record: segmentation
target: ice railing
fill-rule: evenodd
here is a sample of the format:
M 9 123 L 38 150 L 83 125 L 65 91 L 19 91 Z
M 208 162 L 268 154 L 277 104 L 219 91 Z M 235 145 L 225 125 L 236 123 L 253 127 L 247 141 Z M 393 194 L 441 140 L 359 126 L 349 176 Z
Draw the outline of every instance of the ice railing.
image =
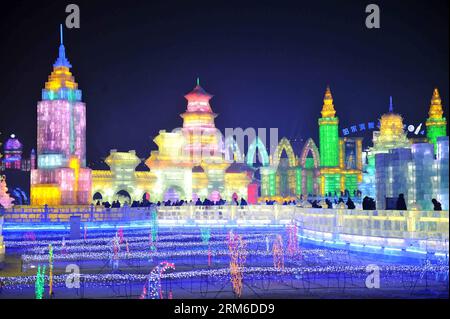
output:
M 260 205 L 251 205 L 249 206 L 190 206 L 158 207 L 158 219 L 163 220 L 194 221 L 221 221 L 232 222 L 243 225 L 284 225 L 294 222 L 298 225 L 300 230 L 305 236 L 330 241 L 330 240 L 358 244 L 371 244 L 380 247 L 404 248 L 413 247 L 425 250 L 448 251 L 449 239 L 449 211 L 408 211 L 380 210 L 318 209 L 276 205 L 272 206 Z
M 132 208 L 128 207 L 114 208 L 109 208 L 107 209 L 101 206 L 70 206 L 48 207 L 31 207 L 24 206 L 20 207 L 14 207 L 3 211 L 5 222 L 68 222 L 72 216 L 80 217 L 82 222 L 105 221 L 139 220 L 144 220 L 150 218 L 152 211 L 156 208 L 152 207 Z
M 325 209 L 305 208 L 287 205 L 260 205 L 238 206 L 234 205 L 216 206 L 188 206 L 168 206 L 135 208 L 127 207 L 106 209 L 98 206 L 68 207 L 48 207 L 44 208 L 18 207 L 4 211 L 4 221 L 9 223 L 14 222 L 68 222 L 72 216 L 79 216 L 82 222 L 111 221 L 135 221 L 150 220 L 155 209 L 162 225 L 172 226 L 195 225 L 202 225 L 206 224 L 220 226 L 226 225 L 249 226 L 283 226 L 294 223 L 299 227 L 299 231 L 302 236 L 327 241 L 404 249 L 409 248 L 420 249 L 426 251 L 443 251 L 448 252 L 449 240 L 449 211 L 409 211 L 345 209 Z
M 169 206 L 134 208 L 126 207 L 106 209 L 98 206 L 68 207 L 54 207 L 40 208 L 24 207 L 9 209 L 3 211 L 5 222 L 48 221 L 68 221 L 71 216 L 80 216 L 82 221 L 127 220 L 143 220 L 151 218 L 151 212 L 156 208 L 159 220 L 220 220 L 227 222 L 261 221 L 270 224 L 284 224 L 294 221 L 306 230 L 328 233 L 337 233 L 358 236 L 366 236 L 414 239 L 418 240 L 432 238 L 443 240 L 449 240 L 449 211 L 411 211 L 377 210 L 320 209 L 278 205 L 260 205 L 238 206 L 234 205 L 218 206 L 188 206 Z

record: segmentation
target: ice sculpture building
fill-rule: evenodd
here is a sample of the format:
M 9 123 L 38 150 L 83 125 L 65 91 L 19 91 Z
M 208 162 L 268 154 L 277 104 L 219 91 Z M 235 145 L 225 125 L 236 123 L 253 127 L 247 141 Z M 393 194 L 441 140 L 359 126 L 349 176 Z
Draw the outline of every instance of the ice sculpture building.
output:
M 427 133 L 427 137 L 430 143 L 434 144 L 434 153 L 436 154 L 438 149 L 437 144 L 437 140 L 439 137 L 446 136 L 446 130 L 447 122 L 445 117 L 443 117 L 443 113 L 442 102 L 437 88 L 435 88 L 431 100 L 429 112 L 429 116 L 426 122 Z
M 436 144 L 438 150 L 436 160 L 434 157 L 434 145 L 430 143 L 420 143 L 414 144 L 409 148 L 398 148 L 389 150 L 389 153 L 380 153 L 375 156 L 376 186 L 376 200 L 378 209 L 386 209 L 386 198 L 394 198 L 403 192 L 408 208 L 410 209 L 414 208 L 418 210 L 433 210 L 432 198 L 434 198 L 441 202 L 442 209 L 448 210 L 449 175 L 449 166 L 448 162 L 449 150 L 448 137 L 437 137 Z
M 91 200 L 91 170 L 86 167 L 86 106 L 82 101 L 82 94 L 70 70 L 72 66 L 66 57 L 61 25 L 61 42 L 59 48 L 59 55 L 53 66 L 53 70 L 42 92 L 42 99 L 37 106 L 37 169 L 31 170 L 31 205 L 70 205 L 89 204 Z
M 237 170 L 235 165 L 226 160 L 225 153 L 225 144 L 221 132 L 215 127 L 214 120 L 218 114 L 213 113 L 209 102 L 212 96 L 203 89 L 198 80 L 195 88 L 185 96 L 187 103 L 187 109 L 181 116 L 183 120 L 182 128 L 169 132 L 162 129 L 154 140 L 159 150 L 152 151 L 149 158 L 144 163 L 151 171 L 134 171 L 141 161 L 136 155 L 134 151 L 122 152 L 112 151 L 106 162 L 111 167 L 110 171 L 93 170 L 93 192 L 99 199 L 112 201 L 122 194 L 130 200 L 141 200 L 145 196 L 154 202 L 159 201 L 194 200 L 208 198 L 213 201 L 217 201 L 221 198 L 229 200 L 233 197 L 248 198 L 248 189 L 251 179 L 246 170 Z

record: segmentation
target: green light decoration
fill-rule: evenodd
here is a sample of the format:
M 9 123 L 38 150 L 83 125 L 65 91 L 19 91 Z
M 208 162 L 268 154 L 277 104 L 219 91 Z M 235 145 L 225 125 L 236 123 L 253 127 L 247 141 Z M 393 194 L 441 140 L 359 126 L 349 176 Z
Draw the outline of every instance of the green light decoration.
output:
M 53 248 L 51 244 L 49 244 L 49 296 L 51 297 L 53 294 L 53 256 Z
M 295 172 L 296 188 L 296 193 L 298 196 L 301 195 L 302 191 L 302 169 L 300 168 L 296 168 Z
M 206 244 L 208 244 L 211 237 L 211 229 L 208 227 L 201 227 L 200 229 L 202 242 Z
M 447 125 L 446 117 L 443 117 L 443 110 L 442 101 L 439 92 L 437 88 L 435 88 L 431 100 L 429 112 L 429 116 L 426 122 L 427 133 L 427 137 L 430 143 L 434 144 L 434 149 L 435 155 L 437 152 L 437 138 L 443 136 L 447 135 L 446 129 Z
M 152 212 L 151 217 L 151 240 L 152 242 L 151 246 L 151 250 L 156 250 L 156 248 L 155 244 L 157 240 L 158 230 L 158 218 L 156 209 L 155 208 Z
M 40 267 L 42 266 L 38 265 L 36 277 L 35 288 L 35 293 L 36 299 L 43 299 L 44 292 L 45 276 L 46 267 L 45 264 L 42 268 Z

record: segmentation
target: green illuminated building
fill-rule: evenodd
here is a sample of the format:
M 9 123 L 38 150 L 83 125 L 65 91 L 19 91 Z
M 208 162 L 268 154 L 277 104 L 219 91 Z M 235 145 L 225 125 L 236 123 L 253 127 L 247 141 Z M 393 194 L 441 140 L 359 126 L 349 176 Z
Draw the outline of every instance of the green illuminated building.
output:
M 321 112 L 322 116 L 318 121 L 319 125 L 320 159 L 320 163 L 321 167 L 335 167 L 339 166 L 339 140 L 338 127 L 339 121 L 337 117 L 335 116 L 336 112 L 334 108 L 333 102 L 333 98 L 329 87 L 327 87 L 324 99 L 323 107 Z
M 435 88 L 433 94 L 431 101 L 429 113 L 429 117 L 426 122 L 427 132 L 427 137 L 430 143 L 434 145 L 434 152 L 436 155 L 437 149 L 437 138 L 442 136 L 446 136 L 446 127 L 447 123 L 445 117 L 443 117 L 443 113 L 442 102 L 437 88 Z
M 362 180 L 362 138 L 340 138 L 338 128 L 339 121 L 337 117 L 330 88 L 327 87 L 324 98 L 323 108 L 321 112 L 322 116 L 318 121 L 319 127 L 320 153 L 320 195 L 338 195 L 342 192 L 348 191 L 351 196 L 358 190 L 358 185 Z

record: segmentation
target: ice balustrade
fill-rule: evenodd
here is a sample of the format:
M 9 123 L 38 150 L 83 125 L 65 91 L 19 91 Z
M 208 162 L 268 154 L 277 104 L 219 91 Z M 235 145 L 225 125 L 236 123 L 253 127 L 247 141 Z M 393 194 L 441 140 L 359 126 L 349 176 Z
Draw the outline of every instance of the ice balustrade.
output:
M 336 234 L 366 237 L 396 238 L 410 240 L 423 240 L 432 238 L 437 240 L 448 241 L 449 235 L 449 211 L 411 211 L 377 210 L 319 209 L 277 205 L 221 206 L 191 206 L 168 206 L 137 208 L 126 207 L 105 209 L 99 206 L 33 208 L 29 207 L 14 208 L 3 211 L 5 222 L 68 221 L 71 216 L 80 216 L 82 221 L 138 220 L 150 219 L 154 208 L 158 213 L 158 219 L 163 220 L 191 221 L 202 220 L 216 221 L 220 220 L 224 223 L 233 223 L 257 221 L 263 222 L 268 225 L 282 225 L 295 221 L 300 227 L 306 231 L 323 233 L 324 238 L 330 238 Z

